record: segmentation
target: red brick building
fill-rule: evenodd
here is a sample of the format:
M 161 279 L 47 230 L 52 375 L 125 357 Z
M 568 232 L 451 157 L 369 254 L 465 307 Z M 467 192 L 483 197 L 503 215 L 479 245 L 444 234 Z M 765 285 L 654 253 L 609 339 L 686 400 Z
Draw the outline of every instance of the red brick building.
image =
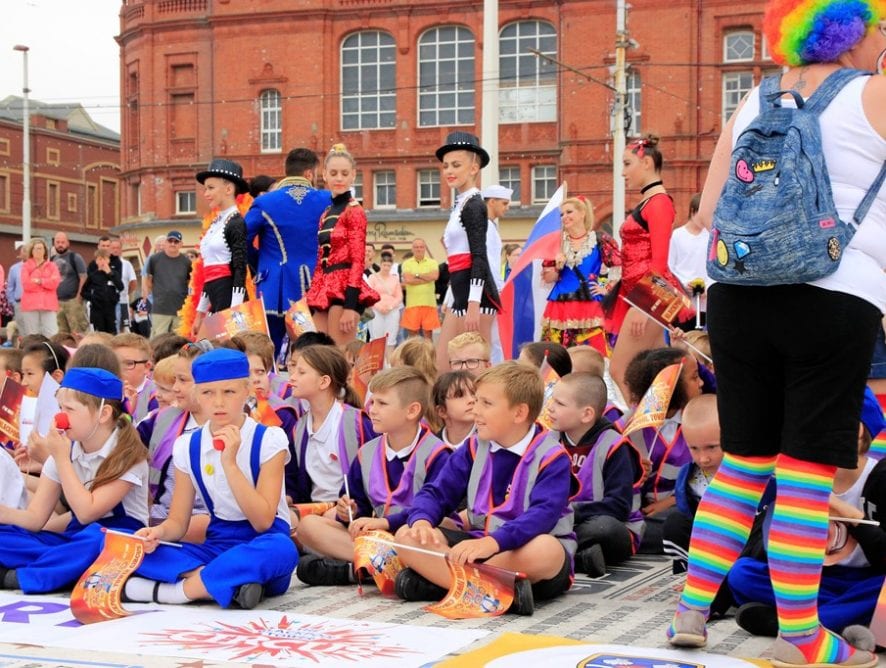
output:
M 122 171 L 124 230 L 154 232 L 197 219 L 204 207 L 192 175 L 216 154 L 242 162 L 246 175 L 280 175 L 287 150 L 303 144 L 323 153 L 335 142 L 343 141 L 357 157 L 360 193 L 370 216 L 370 239 L 408 242 L 413 233 L 437 242 L 451 195 L 441 189 L 434 152 L 452 127 L 479 132 L 482 79 L 482 0 L 470 0 L 240 0 L 125 0 L 121 10 Z M 600 217 L 611 217 L 612 162 L 610 85 L 615 46 L 615 0 L 499 0 L 500 182 L 515 188 L 517 202 L 503 228 L 505 238 L 520 238 L 559 182 L 567 180 L 570 192 L 590 196 Z M 632 0 L 629 15 L 628 79 L 631 133 L 659 133 L 666 161 L 665 182 L 683 213 L 693 192 L 699 191 L 723 118 L 764 71 L 773 68 L 761 40 L 762 0 L 737 4 L 723 0 Z M 570 67 L 560 67 L 527 51 L 533 48 Z M 627 193 L 628 208 L 638 194 Z
M 117 225 L 120 219 L 119 189 L 120 185 L 120 146 L 118 134 L 96 123 L 79 104 L 47 104 L 30 99 L 30 151 L 31 171 L 32 237 L 42 236 L 48 240 L 58 231 L 66 231 L 75 249 L 91 254 L 97 237 Z M 14 262 L 13 241 L 21 239 L 23 190 L 22 160 L 23 146 L 22 98 L 10 96 L 0 101 L 0 265 L 7 267 Z

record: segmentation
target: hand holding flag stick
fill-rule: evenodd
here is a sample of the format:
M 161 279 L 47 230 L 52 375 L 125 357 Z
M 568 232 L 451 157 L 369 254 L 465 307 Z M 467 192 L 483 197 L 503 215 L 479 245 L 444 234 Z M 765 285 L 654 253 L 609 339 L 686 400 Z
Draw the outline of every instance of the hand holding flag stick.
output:
M 124 536 L 146 542 L 147 540 L 145 537 L 135 534 L 103 527 L 101 530 L 103 533 L 107 533 Z M 181 548 L 184 546 L 180 543 L 171 542 L 159 540 L 158 544 L 176 548 Z

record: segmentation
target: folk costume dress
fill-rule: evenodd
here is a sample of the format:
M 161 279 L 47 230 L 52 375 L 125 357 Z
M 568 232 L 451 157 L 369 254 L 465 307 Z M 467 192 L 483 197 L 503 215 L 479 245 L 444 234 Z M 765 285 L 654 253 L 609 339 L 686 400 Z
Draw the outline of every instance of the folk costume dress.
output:
M 199 250 L 203 263 L 204 281 L 200 300 L 197 309 L 201 313 L 214 313 L 244 303 L 246 288 L 247 260 L 246 227 L 245 222 L 238 210 L 238 206 L 234 205 L 220 212 L 204 235 L 199 244 Z
M 319 245 L 316 269 L 306 298 L 308 306 L 314 311 L 327 311 L 335 304 L 362 314 L 364 309 L 376 303 L 380 297 L 364 280 L 363 273 L 367 222 L 363 209 L 349 191 L 333 197 L 332 204 L 326 210 L 320 220 L 318 237 Z
M 446 300 L 454 316 L 462 317 L 466 314 L 469 301 L 479 302 L 481 313 L 493 316 L 501 310 L 499 294 L 489 265 L 486 246 L 487 230 L 489 224 L 487 209 L 479 190 L 475 187 L 457 195 L 456 202 L 444 231 L 443 241 L 447 251 L 450 284 Z
M 603 252 L 595 231 L 589 231 L 580 249 L 572 249 L 567 234 L 563 234 L 562 251 L 566 259 L 564 266 L 560 269 L 558 278 L 549 294 L 542 320 L 542 340 L 561 344 L 566 347 L 577 345 L 590 345 L 606 356 L 606 339 L 603 331 L 604 319 L 602 297 L 591 292 L 598 283 L 603 267 Z

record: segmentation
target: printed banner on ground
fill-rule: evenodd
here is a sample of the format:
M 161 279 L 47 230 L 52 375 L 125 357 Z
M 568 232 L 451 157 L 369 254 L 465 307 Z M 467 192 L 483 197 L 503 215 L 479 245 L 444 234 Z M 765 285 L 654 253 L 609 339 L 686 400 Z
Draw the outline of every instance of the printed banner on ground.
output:
M 111 531 L 106 531 L 104 547 L 98 558 L 85 572 L 73 589 L 71 596 L 71 609 L 76 619 L 84 624 L 89 624 L 127 616 L 132 614 L 122 607 L 121 596 L 126 580 L 141 565 L 144 555 L 144 541 L 135 537 Z
M 240 305 L 206 316 L 198 332 L 197 339 L 207 339 L 212 341 L 228 339 L 242 332 L 249 331 L 255 331 L 269 335 L 267 321 L 263 301 L 259 299 L 244 302 Z

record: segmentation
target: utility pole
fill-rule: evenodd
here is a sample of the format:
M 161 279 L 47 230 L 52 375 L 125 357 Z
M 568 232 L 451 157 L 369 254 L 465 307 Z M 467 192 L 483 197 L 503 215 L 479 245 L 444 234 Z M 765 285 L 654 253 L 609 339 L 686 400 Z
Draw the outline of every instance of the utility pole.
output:
M 616 19 L 616 42 L 614 84 L 612 174 L 613 178 L 612 219 L 613 236 L 620 241 L 620 228 L 623 221 L 625 209 L 625 185 L 622 173 L 622 164 L 625 147 L 625 122 L 626 88 L 625 66 L 626 62 L 626 50 L 629 44 L 626 29 L 626 0 L 617 0 Z
M 499 135 L 498 131 L 499 121 L 499 63 L 498 26 L 498 0 L 484 0 L 483 9 L 483 43 L 482 66 L 482 109 L 480 139 L 482 145 L 490 156 L 490 162 L 483 172 L 483 185 L 490 185 L 499 183 Z
M 30 190 L 31 180 L 30 173 L 31 169 L 30 160 L 30 126 L 28 71 L 28 57 L 29 47 L 24 45 L 15 45 L 13 49 L 22 53 L 23 57 L 23 167 L 22 232 L 22 239 L 24 243 L 29 243 L 31 236 L 31 195 Z

